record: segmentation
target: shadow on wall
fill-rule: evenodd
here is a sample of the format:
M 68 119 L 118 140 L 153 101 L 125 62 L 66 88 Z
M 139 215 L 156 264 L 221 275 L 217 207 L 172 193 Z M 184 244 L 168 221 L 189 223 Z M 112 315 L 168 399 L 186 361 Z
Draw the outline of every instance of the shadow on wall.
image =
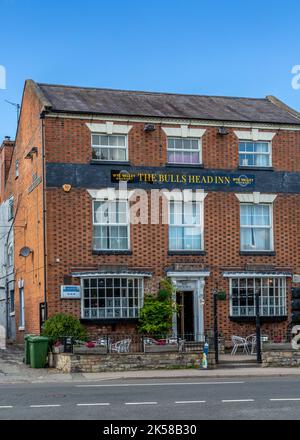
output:
M 6 349 L 6 330 L 4 326 L 0 325 L 0 349 Z

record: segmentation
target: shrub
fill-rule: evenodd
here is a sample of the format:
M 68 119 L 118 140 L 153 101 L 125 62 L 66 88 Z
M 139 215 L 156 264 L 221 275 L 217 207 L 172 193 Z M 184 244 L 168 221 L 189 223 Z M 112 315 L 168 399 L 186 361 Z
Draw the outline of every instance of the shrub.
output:
M 82 325 L 79 320 L 71 315 L 65 314 L 63 313 L 59 313 L 49 318 L 44 324 L 42 334 L 45 336 L 49 337 L 51 342 L 54 342 L 58 339 L 64 336 L 68 336 L 73 337 L 77 339 L 83 340 L 87 340 L 88 336 L 86 330 Z
M 162 337 L 170 332 L 172 328 L 172 319 L 174 311 L 177 312 L 178 306 L 173 302 L 172 297 L 174 287 L 169 279 L 163 279 L 160 284 L 160 290 L 158 291 L 157 298 L 149 295 L 145 297 L 144 306 L 140 311 L 139 326 L 139 332 L 154 335 Z

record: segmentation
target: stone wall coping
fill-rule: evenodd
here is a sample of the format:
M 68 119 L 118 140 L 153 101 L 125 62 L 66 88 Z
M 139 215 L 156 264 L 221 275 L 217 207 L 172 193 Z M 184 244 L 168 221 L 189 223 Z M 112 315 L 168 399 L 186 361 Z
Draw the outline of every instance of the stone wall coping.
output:
M 264 343 L 262 347 L 264 352 L 269 351 L 278 351 L 299 352 L 300 355 L 300 350 L 296 350 L 291 347 L 291 343 Z

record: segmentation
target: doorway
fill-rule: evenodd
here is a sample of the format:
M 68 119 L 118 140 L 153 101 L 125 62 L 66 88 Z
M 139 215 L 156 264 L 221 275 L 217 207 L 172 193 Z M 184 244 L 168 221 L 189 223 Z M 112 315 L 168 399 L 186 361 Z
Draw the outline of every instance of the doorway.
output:
M 186 340 L 190 340 L 193 341 L 195 337 L 194 330 L 194 291 L 176 291 L 176 301 L 179 306 L 179 310 L 177 320 L 177 333 Z

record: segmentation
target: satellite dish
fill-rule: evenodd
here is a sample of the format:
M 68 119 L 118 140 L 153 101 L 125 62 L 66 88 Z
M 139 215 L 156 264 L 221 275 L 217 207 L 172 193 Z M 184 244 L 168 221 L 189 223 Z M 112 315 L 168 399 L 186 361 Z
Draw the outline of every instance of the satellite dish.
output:
M 23 247 L 22 249 L 21 247 L 20 253 L 19 255 L 23 257 L 28 257 L 30 254 L 31 253 L 34 251 L 28 247 Z

